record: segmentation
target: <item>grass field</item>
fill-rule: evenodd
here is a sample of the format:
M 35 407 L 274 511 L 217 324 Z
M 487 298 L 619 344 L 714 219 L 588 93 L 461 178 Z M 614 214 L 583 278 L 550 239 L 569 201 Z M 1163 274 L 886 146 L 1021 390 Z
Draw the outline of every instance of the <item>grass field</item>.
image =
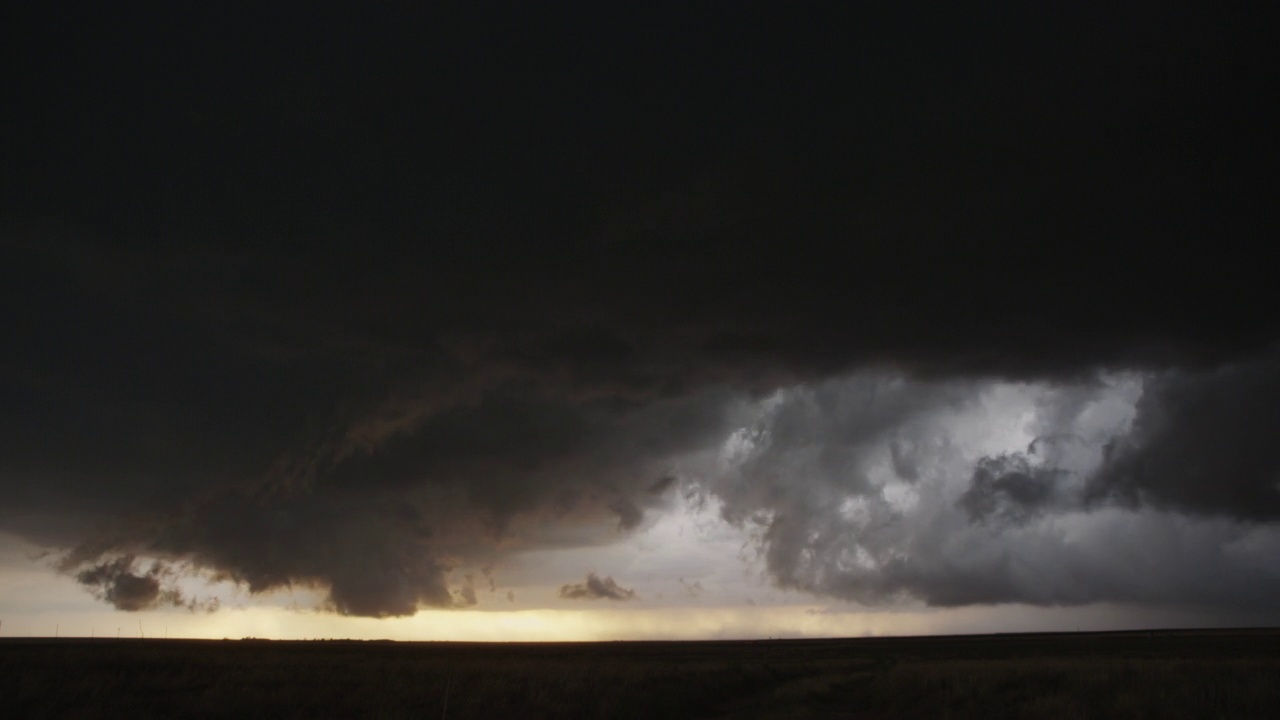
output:
M 456 643 L 205 641 L 0 639 L 0 714 L 7 718 L 75 717 L 80 718 L 260 717 L 273 719 L 331 717 L 431 718 L 1046 718 L 1280 718 L 1280 630 L 1246 630 L 972 636 L 840 640 L 557 644 L 466 644 Z

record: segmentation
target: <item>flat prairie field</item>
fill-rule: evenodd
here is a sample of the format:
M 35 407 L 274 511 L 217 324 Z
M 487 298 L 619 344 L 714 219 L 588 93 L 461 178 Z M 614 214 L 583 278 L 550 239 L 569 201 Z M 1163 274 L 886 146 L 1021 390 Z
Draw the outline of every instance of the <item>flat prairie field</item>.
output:
M 549 643 L 488 644 L 351 641 L 0 639 L 0 716 L 7 718 L 135 718 L 213 717 L 273 719 L 331 717 L 483 719 L 514 718 L 1161 718 L 1280 718 L 1280 630 L 1207 630 L 762 641 Z

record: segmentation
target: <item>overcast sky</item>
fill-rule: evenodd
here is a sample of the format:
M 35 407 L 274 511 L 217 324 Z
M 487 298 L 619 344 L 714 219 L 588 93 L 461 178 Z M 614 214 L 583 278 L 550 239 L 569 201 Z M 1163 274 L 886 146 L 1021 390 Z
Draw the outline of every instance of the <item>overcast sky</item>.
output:
M 199 636 L 547 639 L 830 635 L 1280 623 L 1280 286 L 1275 265 L 1277 158 L 1268 22 L 1222 2 L 1196 9 L 928 3 L 502 3 L 421 3 L 415 11 L 180 7 L 160 16 L 108 6 L 61 14 L 6 11 L 0 254 L 0 634 L 174 631 Z

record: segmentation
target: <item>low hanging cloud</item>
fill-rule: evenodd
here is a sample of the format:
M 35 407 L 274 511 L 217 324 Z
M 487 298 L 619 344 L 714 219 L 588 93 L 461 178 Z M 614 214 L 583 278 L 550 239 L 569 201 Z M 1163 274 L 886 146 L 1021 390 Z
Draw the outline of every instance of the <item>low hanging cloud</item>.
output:
M 583 583 L 561 585 L 559 596 L 564 599 L 583 600 L 590 600 L 605 599 L 615 601 L 625 601 L 634 599 L 636 595 L 635 590 L 622 587 L 610 576 L 601 577 L 590 571 Z
M 135 569 L 112 591 L 97 570 L 135 554 L 174 558 L 261 593 L 299 583 L 327 590 L 326 608 L 344 614 L 375 616 L 410 615 L 420 608 L 468 605 L 468 584 L 451 591 L 446 578 L 460 566 L 485 567 L 517 550 L 610 543 L 665 508 L 662 497 L 676 484 L 719 503 L 725 520 L 751 532 L 767 575 L 779 586 L 872 605 L 918 603 L 946 606 L 1014 602 L 1051 605 L 1102 602 L 1262 607 L 1280 590 L 1267 558 L 1280 544 L 1272 511 L 1276 462 L 1263 428 L 1274 425 L 1280 364 L 1269 354 L 1214 368 L 1101 374 L 1075 381 L 1010 382 L 996 378 L 919 379 L 893 370 L 874 370 L 786 386 L 760 397 L 716 390 L 618 411 L 559 405 L 595 419 L 594 429 L 544 458 L 545 473 L 507 468 L 486 477 L 438 452 L 431 416 L 368 450 L 349 454 L 316 480 L 300 484 L 247 483 L 217 490 L 172 515 L 116 526 L 118 535 L 92 538 L 69 556 L 65 568 L 106 601 L 126 610 L 176 602 L 152 591 L 153 577 Z M 562 598 L 631 598 L 613 579 L 592 576 L 561 589 Z M 431 479 L 437 468 L 493 491 L 474 496 L 452 480 Z M 492 471 L 507 450 L 476 466 Z M 404 482 L 419 462 L 423 481 Z
M 119 610 L 133 612 L 168 607 L 182 607 L 192 611 L 199 610 L 209 612 L 217 611 L 219 603 L 215 597 L 205 600 L 186 598 L 173 584 L 176 572 L 161 562 L 154 562 L 144 571 L 133 556 L 121 556 L 114 559 L 85 567 L 75 572 L 74 579 L 100 599 Z
M 99 597 L 120 610 L 135 611 L 154 608 L 163 605 L 181 605 L 181 598 L 167 593 L 162 594 L 158 567 L 141 574 L 135 572 L 134 558 L 125 556 L 112 561 L 101 563 L 78 572 L 75 577 L 79 583 L 94 590 Z
M 1267 557 L 1280 546 L 1273 516 L 1276 462 L 1263 428 L 1274 426 L 1280 363 L 1268 354 L 1211 369 L 1102 373 L 1076 381 L 1011 382 L 997 378 L 917 378 L 892 370 L 871 370 L 787 386 L 756 396 L 716 389 L 621 410 L 569 404 L 539 406 L 592 420 L 591 429 L 562 446 L 542 441 L 488 455 L 472 469 L 462 447 L 432 437 L 473 413 L 495 418 L 511 409 L 453 408 L 448 425 L 429 416 L 374 445 L 343 458 L 314 480 L 299 484 L 248 483 L 217 489 L 175 513 L 121 526 L 78 547 L 65 567 L 104 600 L 127 610 L 169 603 L 145 572 L 134 571 L 113 591 L 93 571 L 133 554 L 173 558 L 260 592 L 302 583 L 328 591 L 325 607 L 339 613 L 380 617 L 469 604 L 467 584 L 450 591 L 447 578 L 456 568 L 487 566 L 516 550 L 610 543 L 665 508 L 663 497 L 675 484 L 720 504 L 725 521 L 751 532 L 767 575 L 782 587 L 874 605 L 916 603 L 945 606 L 1015 602 L 1052 605 L 1110 602 L 1264 608 L 1280 589 Z M 610 578 L 590 577 L 562 588 L 562 598 L 632 598 Z M 490 448 L 509 448 L 500 427 L 485 423 L 480 438 L 497 433 Z M 542 457 L 540 470 L 515 469 L 521 457 Z M 577 432 L 589 425 L 580 419 L 566 424 Z
M 312 448 L 309 462 L 288 461 L 286 468 L 301 465 L 305 472 L 272 472 L 246 481 L 212 488 L 182 506 L 119 521 L 77 544 L 61 565 L 68 572 L 136 553 L 182 561 L 257 594 L 301 584 L 328 592 L 323 607 L 341 614 L 381 617 L 411 615 L 422 607 L 450 607 L 473 604 L 474 584 L 450 591 L 447 574 L 464 566 L 485 568 L 507 553 L 536 548 L 607 543 L 638 527 L 647 513 L 667 503 L 660 492 L 652 491 L 664 457 L 707 441 L 726 420 L 721 401 L 693 398 L 625 411 L 520 396 L 499 397 L 429 415 L 361 449 L 333 451 L 333 442 Z M 643 447 L 635 445 L 634 435 L 649 437 Z

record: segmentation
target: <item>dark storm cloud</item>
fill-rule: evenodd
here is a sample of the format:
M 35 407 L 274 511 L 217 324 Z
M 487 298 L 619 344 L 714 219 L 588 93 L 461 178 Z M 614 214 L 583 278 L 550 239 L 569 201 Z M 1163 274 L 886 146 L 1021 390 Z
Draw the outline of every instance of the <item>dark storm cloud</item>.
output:
M 481 362 L 532 368 L 621 395 L 669 393 L 732 364 L 735 374 L 820 372 L 862 361 L 890 361 L 929 372 L 1074 373 L 1084 364 L 1216 359 L 1272 340 L 1276 321 L 1249 320 L 1236 310 L 1272 297 L 1263 252 L 1275 226 L 1259 158 L 1274 143 L 1255 97 L 1271 85 L 1260 64 L 1266 36 L 1246 16 L 1225 10 L 1152 17 L 1082 10 L 838 9 L 723 9 L 697 5 L 630 11 L 466 13 L 424 9 L 421 16 L 324 19 L 301 35 L 264 17 L 250 29 L 222 18 L 173 47 L 159 29 L 120 30 L 133 55 L 87 67 L 73 60 L 110 36 L 87 15 L 84 39 L 73 24 L 30 27 L 25 136 L 13 164 L 11 232 L 31 234 L 53 222 L 126 249 L 114 263 L 76 265 L 102 286 L 172 313 L 209 315 L 240 341 L 427 345 L 463 335 L 482 345 Z M 167 260 L 151 244 L 179 237 Z M 139 334 L 162 311 L 131 321 Z M 36 51 L 77 48 L 63 58 Z
M 610 576 L 601 577 L 590 571 L 583 583 L 563 585 L 559 591 L 560 597 L 567 599 L 586 599 L 590 600 L 601 599 L 620 601 L 635 599 L 635 590 L 622 587 Z
M 1053 499 L 1058 482 L 1069 471 L 1057 468 L 1033 467 L 1025 456 L 1020 454 L 1006 454 L 981 459 L 975 468 L 970 485 L 960 500 L 960 505 L 975 519 L 984 521 L 990 518 L 1011 522 L 1024 522 L 1035 515 Z
M 1280 447 L 1275 440 L 1280 424 L 1280 357 L 1274 354 L 1200 373 L 1180 371 L 1163 374 L 1149 383 L 1138 405 L 1133 431 L 1108 447 L 1104 468 L 1092 479 L 1087 492 L 1090 502 L 1117 502 L 1127 505 L 1147 504 L 1189 513 L 1221 515 L 1250 522 L 1273 522 L 1280 518 Z
M 648 489 L 649 495 L 661 495 L 673 487 L 677 483 L 677 479 L 671 475 L 667 475 L 660 478 L 651 485 Z
M 161 563 L 152 563 L 146 571 L 140 570 L 135 557 L 124 555 L 80 569 L 74 575 L 76 581 L 90 590 L 95 596 L 120 610 L 133 612 L 164 607 L 184 607 L 190 610 L 215 611 L 219 605 L 216 599 L 203 600 L 185 597 L 173 584 L 175 572 Z
M 471 604 L 475 589 L 467 582 L 456 595 L 445 581 L 449 571 L 462 566 L 483 567 L 501 553 L 563 544 L 562 529 L 576 545 L 606 542 L 641 523 L 647 508 L 663 499 L 650 493 L 652 473 L 642 468 L 703 442 L 726 426 L 721 400 L 712 397 L 653 405 L 627 412 L 517 397 L 499 397 L 445 409 L 362 448 L 352 449 L 332 440 L 308 446 L 255 478 L 253 466 L 244 468 L 246 480 L 209 488 L 175 508 L 144 495 L 144 488 L 115 487 L 114 492 L 134 492 L 125 499 L 150 510 L 132 514 L 79 543 L 64 565 L 70 570 L 123 553 L 183 558 L 257 593 L 301 583 L 328 591 L 327 608 L 345 614 L 380 616 L 412 615 L 421 606 L 446 607 Z
M 918 561 L 896 560 L 892 512 L 872 509 L 856 527 L 837 511 L 844 499 L 878 493 L 872 455 L 910 485 L 933 477 L 938 438 L 928 418 L 979 404 L 986 379 L 1049 380 L 1086 388 L 1102 369 L 1153 372 L 1132 428 L 1088 477 L 1061 473 L 1053 450 L 1013 451 L 964 469 L 967 494 L 937 500 L 947 514 L 921 539 L 1033 530 L 1065 513 L 1125 508 L 1264 523 L 1275 518 L 1274 467 L 1265 428 L 1276 426 L 1275 342 L 1280 302 L 1265 255 L 1276 230 L 1271 174 L 1275 122 L 1257 99 L 1274 87 L 1266 26 L 1237 9 L 1119 11 L 1012 9 L 688 5 L 479 12 L 431 4 L 405 16 L 309 14 L 305 30 L 283 15 L 246 18 L 188 9 L 152 23 L 130 23 L 111 8 L 52 20 L 14 16 L 11 154 L 4 159 L 0 387 L 0 528 L 71 553 L 73 575 L 136 555 L 184 561 L 260 592 L 299 583 L 323 588 L 334 611 L 381 617 L 454 604 L 448 573 L 488 564 L 512 549 L 609 542 L 663 507 L 673 457 L 714 446 L 744 425 L 736 413 L 781 387 L 818 388 L 787 397 L 764 436 L 735 435 L 748 464 L 709 485 L 735 523 L 764 522 L 768 565 L 780 583 L 862 598 L 904 592 L 938 602 L 1121 596 L 1118 590 L 1028 592 L 997 571 L 997 546 L 975 547 L 972 567 L 923 551 Z M 852 576 L 821 564 L 848 551 L 853 536 L 890 538 L 863 551 L 882 572 Z M 1093 398 L 1087 388 L 1044 409 L 1047 438 Z M 833 381 L 872 367 L 877 381 Z
M 631 530 L 637 528 L 643 519 L 643 512 L 633 503 L 628 500 L 620 500 L 610 505 L 609 509 L 613 511 L 618 515 L 619 521 L 619 528 L 623 530 Z
M 134 558 L 126 556 L 79 571 L 76 575 L 77 582 L 98 591 L 102 599 L 121 610 L 134 611 L 152 608 L 162 603 L 161 598 L 160 582 L 151 574 L 138 574 L 134 572 Z

